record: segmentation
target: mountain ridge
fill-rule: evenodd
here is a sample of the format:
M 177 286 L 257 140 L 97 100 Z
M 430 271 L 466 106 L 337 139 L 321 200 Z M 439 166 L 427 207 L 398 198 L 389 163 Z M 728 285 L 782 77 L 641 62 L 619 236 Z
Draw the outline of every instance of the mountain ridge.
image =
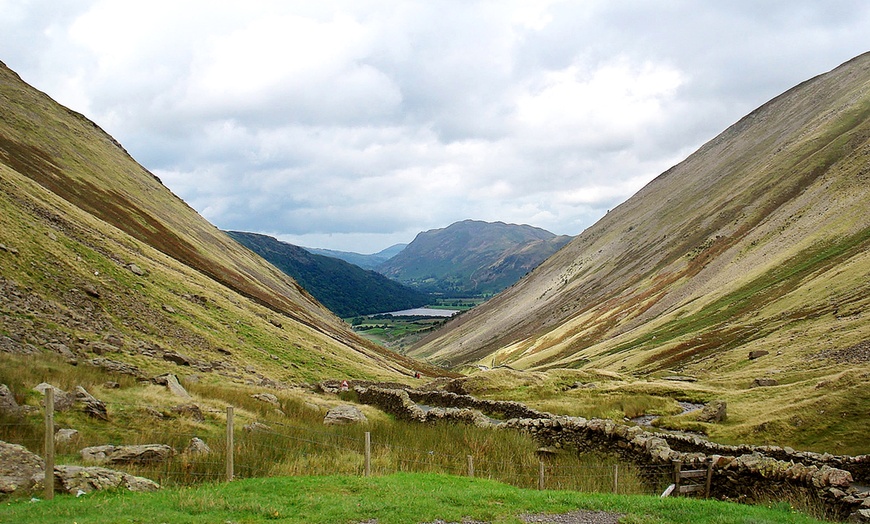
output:
M 569 236 L 558 236 L 546 230 L 532 226 L 473 220 L 463 220 L 442 228 L 433 229 L 419 233 L 411 243 L 395 256 L 375 269 L 379 272 L 407 285 L 431 292 L 450 294 L 489 294 L 498 292 L 512 284 L 523 275 L 557 250 L 569 240 Z

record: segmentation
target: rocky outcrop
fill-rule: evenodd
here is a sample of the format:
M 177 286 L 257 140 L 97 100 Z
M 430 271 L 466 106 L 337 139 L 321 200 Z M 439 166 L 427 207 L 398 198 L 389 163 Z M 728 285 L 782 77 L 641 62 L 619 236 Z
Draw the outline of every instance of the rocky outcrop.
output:
M 84 461 L 100 464 L 148 464 L 158 462 L 166 462 L 176 453 L 170 446 L 161 444 L 145 444 L 143 445 L 117 446 L 111 445 L 95 446 L 82 449 L 80 453 Z
M 59 465 L 54 468 L 55 484 L 55 491 L 71 494 L 88 493 L 100 490 L 121 488 L 136 492 L 150 492 L 160 489 L 159 484 L 147 478 L 139 477 L 123 472 L 100 467 L 87 467 L 72 465 Z M 36 488 L 40 487 L 38 482 Z
M 67 465 L 59 465 L 54 468 L 55 492 L 72 493 L 89 493 L 96 490 L 123 488 L 132 491 L 153 491 L 159 489 L 160 485 L 148 479 L 131 475 L 127 473 L 99 467 L 87 467 Z M 45 464 L 42 458 L 21 446 L 0 441 L 0 493 L 21 493 L 44 491 Z

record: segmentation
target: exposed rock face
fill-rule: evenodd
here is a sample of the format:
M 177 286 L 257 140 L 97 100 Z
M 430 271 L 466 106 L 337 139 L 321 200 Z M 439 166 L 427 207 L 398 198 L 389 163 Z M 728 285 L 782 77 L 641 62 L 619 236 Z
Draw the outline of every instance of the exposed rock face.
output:
M 756 350 L 754 351 L 750 351 L 748 357 L 750 360 L 754 360 L 767 355 L 769 354 L 769 352 L 765 350 Z
M 88 493 L 98 490 L 123 488 L 135 492 L 148 492 L 160 489 L 158 484 L 146 478 L 135 476 L 122 472 L 100 467 L 86 467 L 70 465 L 61 465 L 55 467 L 54 473 L 55 477 L 55 490 L 71 494 L 81 492 Z
M 696 419 L 701 422 L 714 423 L 720 422 L 726 419 L 727 415 L 727 406 L 725 401 L 719 400 L 714 400 L 703 407 L 701 412 Z
M 83 460 L 100 464 L 143 464 L 168 461 L 176 452 L 169 446 L 161 444 L 146 444 L 144 445 L 118 446 L 111 445 L 97 446 L 85 448 L 80 451 Z
M 21 446 L 0 441 L 0 493 L 11 493 L 30 490 L 35 484 L 34 478 L 43 476 L 45 467 L 44 461 L 40 457 Z
M 143 378 L 144 374 L 135 366 L 122 362 L 104 358 L 96 358 L 88 361 L 88 364 L 101 368 L 107 371 L 128 375 L 138 378 Z
M 329 425 L 338 425 L 360 423 L 368 422 L 365 416 L 356 406 L 344 404 L 330 409 L 327 413 L 323 421 L 324 424 Z

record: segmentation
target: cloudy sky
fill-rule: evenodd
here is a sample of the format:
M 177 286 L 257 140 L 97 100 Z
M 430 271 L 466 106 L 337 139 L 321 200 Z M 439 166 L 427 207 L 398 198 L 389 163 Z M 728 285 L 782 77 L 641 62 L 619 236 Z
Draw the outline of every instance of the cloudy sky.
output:
M 870 2 L 864 1 L 524 1 L 200 1 L 190 0 L 0 1 L 0 59 L 31 84 L 98 123 L 165 184 L 219 228 L 266 233 L 295 244 L 370 253 L 414 238 L 416 233 L 467 218 L 530 224 L 561 234 L 577 234 L 662 172 L 756 107 L 789 88 L 870 49 Z

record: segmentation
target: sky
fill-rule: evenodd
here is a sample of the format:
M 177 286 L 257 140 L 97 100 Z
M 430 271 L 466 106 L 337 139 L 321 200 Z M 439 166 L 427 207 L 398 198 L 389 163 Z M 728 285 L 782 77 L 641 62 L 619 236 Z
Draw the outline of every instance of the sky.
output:
M 559 234 L 577 235 L 654 178 L 748 113 L 779 94 L 870 49 L 870 2 L 782 0 L 676 1 L 513 1 L 431 0 L 425 1 L 111 0 L 0 0 L 0 60 L 33 86 L 96 122 L 171 190 L 219 228 L 267 234 L 297 245 L 369 253 L 412 240 L 417 233 L 467 219 L 528 224 Z

